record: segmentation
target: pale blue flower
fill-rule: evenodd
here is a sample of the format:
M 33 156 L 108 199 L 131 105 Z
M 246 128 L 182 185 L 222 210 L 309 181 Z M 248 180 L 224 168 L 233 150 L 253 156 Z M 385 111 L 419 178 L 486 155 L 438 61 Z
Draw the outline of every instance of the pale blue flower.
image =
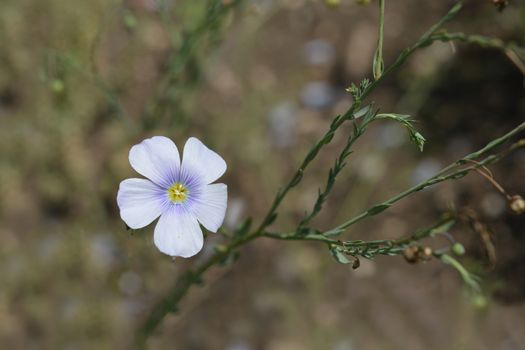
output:
M 154 231 L 154 242 L 160 251 L 171 256 L 190 257 L 198 253 L 203 248 L 203 235 L 199 223 L 212 232 L 216 232 L 221 226 L 224 220 L 227 203 L 227 186 L 221 183 L 211 184 L 226 172 L 226 162 L 219 155 L 208 148 L 199 140 L 193 137 L 188 139 L 184 147 L 182 163 L 176 145 L 168 138 L 156 135 L 132 147 L 129 154 L 129 160 L 133 168 L 148 179 L 131 178 L 121 182 L 117 196 L 117 201 L 123 221 L 132 229 L 137 229 L 148 225 L 160 216 Z

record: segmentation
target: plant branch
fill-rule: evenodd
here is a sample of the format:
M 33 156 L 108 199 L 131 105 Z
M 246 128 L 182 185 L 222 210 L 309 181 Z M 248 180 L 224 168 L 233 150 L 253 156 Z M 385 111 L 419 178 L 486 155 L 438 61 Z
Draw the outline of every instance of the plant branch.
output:
M 384 20 L 385 4 L 385 0 L 379 0 L 380 16 L 379 14 L 378 39 L 377 48 L 374 56 L 373 65 L 373 76 L 375 80 L 379 79 L 383 73 L 384 69 L 383 51 L 384 31 Z
M 505 142 L 525 128 L 525 123 L 521 124 L 509 133 L 489 143 L 482 149 L 467 156 L 444 169 L 434 177 L 403 192 L 355 217 L 323 235 L 317 234 L 311 234 L 299 237 L 293 234 L 274 234 L 266 232 L 266 228 L 276 219 L 278 207 L 291 189 L 299 184 L 308 165 L 315 159 L 319 152 L 326 144 L 330 143 L 335 133 L 343 123 L 358 117 L 361 112 L 359 108 L 363 99 L 369 94 L 393 71 L 400 66 L 417 50 L 427 46 L 440 39 L 435 35 L 438 30 L 455 16 L 463 6 L 464 0 L 459 0 L 441 20 L 434 25 L 413 45 L 403 51 L 391 65 L 386 68 L 380 77 L 372 83 L 365 79 L 358 89 L 354 84 L 349 90 L 355 99 L 352 105 L 343 115 L 335 117 L 327 131 L 314 145 L 307 154 L 290 180 L 276 195 L 267 213 L 255 230 L 250 231 L 249 222 L 234 232 L 231 240 L 228 244 L 220 246 L 212 257 L 195 268 L 188 271 L 180 277 L 166 298 L 157 303 L 143 324 L 138 333 L 139 344 L 143 344 L 149 335 L 157 328 L 168 313 L 173 311 L 188 292 L 192 285 L 201 283 L 203 275 L 213 266 L 223 263 L 236 252 L 237 248 L 261 236 L 272 238 L 288 240 L 305 240 L 318 241 L 344 248 L 344 252 L 350 254 L 352 249 L 359 249 L 352 252 L 363 257 L 372 254 L 399 254 L 399 250 L 394 251 L 391 247 L 393 243 L 384 240 L 363 242 L 357 241 L 340 242 L 329 237 L 330 233 L 339 234 L 352 225 L 366 217 L 378 214 L 394 203 L 411 194 L 427 187 L 449 179 L 456 179 L 464 176 L 469 172 L 481 166 L 492 163 L 500 159 L 504 154 L 487 156 L 476 164 L 468 167 L 457 169 L 469 160 L 475 160 Z M 395 242 L 396 249 L 400 249 L 405 244 L 411 243 L 413 239 L 422 239 L 432 231 L 429 230 Z
M 514 65 L 520 70 L 523 75 L 525 75 L 525 64 L 523 60 L 517 53 L 521 48 L 514 44 L 510 43 L 506 43 L 500 39 L 479 35 L 469 35 L 459 32 L 455 33 L 439 32 L 432 35 L 431 39 L 434 41 L 451 42 L 455 41 L 478 45 L 484 48 L 492 48 L 501 50 Z
M 317 155 L 323 146 L 330 143 L 337 129 L 346 121 L 353 118 L 354 115 L 359 107 L 362 100 L 377 87 L 380 82 L 394 70 L 406 61 L 406 59 L 414 53 L 418 49 L 429 45 L 433 42 L 432 35 L 440 29 L 443 25 L 449 21 L 461 10 L 464 0 L 459 0 L 448 12 L 444 17 L 435 24 L 413 45 L 402 52 L 393 64 L 388 67 L 378 79 L 371 83 L 366 82 L 359 91 L 353 93 L 354 98 L 354 102 L 345 114 L 335 117 L 328 130 L 324 135 L 311 149 L 304 159 L 301 165 L 288 183 L 283 189 L 279 190 L 267 214 L 256 231 L 258 235 L 276 219 L 276 210 L 291 188 L 295 187 L 301 180 L 306 168 Z
M 219 41 L 215 37 L 221 33 L 220 29 L 225 20 L 226 16 L 234 9 L 241 4 L 244 0 L 234 0 L 226 2 L 221 0 L 208 0 L 206 7 L 206 11 L 203 17 L 196 25 L 193 29 L 184 33 L 181 45 L 176 51 L 172 53 L 168 59 L 168 67 L 160 83 L 151 100 L 145 108 L 145 121 L 149 123 L 155 123 L 156 120 L 166 114 L 166 110 L 172 105 L 178 105 L 179 97 L 174 94 L 173 90 L 175 86 L 181 82 L 184 76 L 188 72 L 189 68 L 198 68 L 198 65 L 191 65 L 196 62 L 200 47 L 207 42 L 214 44 Z M 193 86 L 197 78 L 192 81 L 185 81 L 184 87 L 187 88 Z M 174 107 L 180 109 L 179 105 Z
M 325 201 L 333 187 L 337 176 L 346 165 L 346 160 L 352 152 L 351 148 L 353 145 L 364 133 L 369 124 L 375 120 L 376 113 L 372 110 L 371 106 L 368 106 L 363 121 L 360 125 L 354 119 L 354 132 L 349 135 L 345 145 L 336 159 L 332 168 L 329 170 L 324 190 L 320 190 L 316 201 L 313 206 L 312 211 L 298 224 L 298 229 L 304 227 L 320 212 Z
M 462 158 L 446 167 L 432 177 L 400 193 L 381 203 L 374 205 L 367 210 L 331 230 L 323 233 L 328 236 L 335 236 L 344 232 L 347 228 L 368 217 L 378 214 L 387 209 L 393 204 L 409 195 L 441 182 L 452 179 L 458 179 L 463 177 L 471 171 L 495 162 L 502 158 L 507 152 L 497 155 L 490 155 L 483 159 L 476 162 L 468 167 L 458 168 L 468 162 L 479 158 L 509 140 L 514 136 L 525 129 L 525 121 L 506 134 L 488 143 L 485 147 Z M 518 142 L 508 149 L 511 150 L 521 146 L 522 142 Z

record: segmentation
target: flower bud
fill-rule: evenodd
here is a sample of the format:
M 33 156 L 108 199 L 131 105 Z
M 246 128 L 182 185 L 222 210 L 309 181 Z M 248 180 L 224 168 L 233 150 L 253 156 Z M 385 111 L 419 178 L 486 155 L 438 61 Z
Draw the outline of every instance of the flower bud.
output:
M 62 80 L 58 79 L 54 79 L 50 84 L 50 88 L 53 93 L 57 94 L 57 95 L 62 93 L 63 91 L 64 93 L 64 87 L 65 89 L 64 83 Z
M 488 304 L 488 300 L 485 296 L 481 295 L 477 295 L 473 297 L 471 301 L 473 306 L 477 309 L 482 310 L 487 308 Z
M 465 249 L 463 245 L 461 243 L 457 242 L 453 244 L 452 248 L 451 248 L 453 253 L 458 256 L 461 256 L 465 254 Z
M 521 214 L 525 213 L 525 200 L 519 195 L 516 195 L 512 196 L 509 202 L 509 206 L 512 211 L 517 214 Z
M 327 6 L 332 7 L 338 7 L 340 4 L 340 0 L 326 0 L 324 1 Z

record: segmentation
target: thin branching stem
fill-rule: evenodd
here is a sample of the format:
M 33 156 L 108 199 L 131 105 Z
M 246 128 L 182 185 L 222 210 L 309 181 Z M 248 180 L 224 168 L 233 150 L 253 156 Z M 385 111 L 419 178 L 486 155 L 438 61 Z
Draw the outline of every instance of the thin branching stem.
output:
M 384 22 L 385 4 L 385 0 L 379 0 L 379 10 L 380 8 L 378 31 L 378 41 L 376 51 L 374 56 L 373 65 L 373 76 L 375 80 L 379 79 L 383 73 L 384 69 L 383 51 L 384 33 Z
M 268 238 L 281 240 L 298 241 L 315 241 L 325 243 L 329 245 L 333 245 L 340 246 L 344 248 L 381 247 L 379 246 L 404 247 L 413 242 L 418 241 L 431 235 L 436 227 L 439 227 L 447 223 L 455 222 L 455 217 L 447 215 L 442 219 L 437 222 L 437 223 L 426 229 L 416 231 L 412 234 L 398 239 L 370 240 L 369 241 L 357 240 L 353 240 L 343 241 L 334 239 L 322 234 L 297 235 L 286 233 L 264 232 L 263 236 Z
M 268 233 L 266 229 L 275 220 L 278 208 L 290 190 L 299 184 L 308 165 L 315 159 L 319 152 L 326 144 L 330 143 L 335 133 L 345 122 L 354 118 L 363 99 L 370 93 L 393 71 L 405 62 L 417 49 L 430 45 L 439 38 L 434 36 L 441 27 L 458 13 L 465 1 L 459 0 L 443 18 L 429 29 L 414 45 L 404 50 L 392 64 L 386 68 L 380 77 L 372 83 L 364 85 L 354 97 L 354 102 L 345 114 L 337 116 L 332 122 L 329 128 L 317 143 L 311 148 L 290 180 L 276 195 L 267 213 L 256 229 L 252 230 L 248 227 L 235 231 L 229 243 L 223 245 L 206 261 L 180 276 L 172 289 L 168 292 L 167 296 L 154 305 L 151 312 L 137 333 L 138 344 L 145 344 L 145 340 L 155 331 L 167 314 L 175 310 L 180 302 L 188 292 L 192 285 L 201 283 L 204 274 L 212 267 L 222 263 L 241 246 L 259 237 L 264 237 L 288 240 L 306 240 L 317 241 L 342 247 L 345 253 L 352 255 L 368 257 L 374 254 L 399 254 L 404 245 L 411 243 L 413 239 L 423 239 L 426 234 L 420 232 L 418 236 L 412 236 L 397 242 L 383 240 L 377 241 L 354 241 L 340 242 L 329 237 L 330 233 L 340 234 L 348 227 L 369 216 L 377 214 L 399 200 L 415 192 L 443 181 L 463 177 L 469 172 L 481 166 L 492 163 L 500 159 L 503 155 L 485 155 L 490 151 L 505 142 L 525 128 L 525 123 L 521 124 L 510 132 L 503 136 L 491 142 L 483 148 L 450 165 L 435 176 L 423 183 L 417 185 L 362 213 L 324 234 L 311 234 L 299 237 L 294 232 L 290 234 L 276 234 Z M 476 160 L 478 162 L 467 167 L 458 168 L 466 164 L 468 160 Z M 349 151 L 350 147 L 355 140 L 351 140 L 350 145 L 343 150 Z M 422 232 L 430 234 L 431 230 Z M 481 156 L 486 157 L 480 160 Z
M 502 144 L 508 141 L 517 134 L 525 130 L 525 123 L 522 123 L 506 134 L 490 142 L 483 148 L 466 156 L 442 169 L 442 170 L 432 177 L 400 193 L 381 203 L 374 205 L 365 211 L 336 227 L 328 231 L 324 232 L 325 235 L 334 236 L 341 234 L 349 227 L 366 218 L 375 215 L 384 210 L 388 209 L 391 205 L 413 193 L 420 191 L 426 188 L 441 182 L 453 179 L 458 179 L 463 177 L 471 171 L 495 162 L 499 160 L 505 153 L 498 155 L 490 155 L 481 160 L 478 159 Z M 468 167 L 458 168 L 472 160 L 477 160 L 477 162 Z
M 329 170 L 325 186 L 323 191 L 319 190 L 318 197 L 310 213 L 299 223 L 298 228 L 305 227 L 322 209 L 323 204 L 331 191 L 338 175 L 346 165 L 346 160 L 352 152 L 351 148 L 356 141 L 364 134 L 369 124 L 375 120 L 375 113 L 371 107 L 367 107 L 368 111 L 363 119 L 363 122 L 358 125 L 358 121 L 354 120 L 354 132 L 349 135 L 345 145 L 334 162 L 333 167 Z
M 512 43 L 506 43 L 500 39 L 479 35 L 469 35 L 459 32 L 452 33 L 444 32 L 439 32 L 432 35 L 431 39 L 434 41 L 438 40 L 445 42 L 461 42 L 478 45 L 484 48 L 494 48 L 502 51 L 507 57 L 520 71 L 525 76 L 525 64 L 522 58 L 520 58 L 516 51 L 521 49 L 520 47 Z
M 191 29 L 185 32 L 183 36 L 181 45 L 169 57 L 166 71 L 144 113 L 146 121 L 156 120 L 163 116 L 165 110 L 169 107 L 174 107 L 179 108 L 174 100 L 173 90 L 176 85 L 181 83 L 181 79 L 192 63 L 196 61 L 199 50 L 206 42 L 213 41 L 213 36 L 217 36 L 220 32 L 221 27 L 229 13 L 238 6 L 242 4 L 244 0 L 233 0 L 228 2 L 219 0 L 208 0 L 205 13 L 201 20 Z M 191 85 L 190 82 L 186 82 L 186 86 Z
M 433 40 L 432 35 L 438 31 L 442 26 L 453 18 L 462 8 L 464 0 L 459 0 L 440 21 L 435 24 L 413 45 L 402 52 L 393 64 L 388 67 L 379 78 L 367 86 L 364 90 L 356 99 L 352 105 L 344 115 L 336 117 L 331 124 L 329 129 L 317 143 L 313 146 L 304 159 L 301 165 L 288 183 L 283 189 L 279 190 L 268 212 L 258 228 L 255 232 L 258 235 L 276 219 L 276 211 L 282 201 L 290 189 L 294 187 L 301 181 L 304 172 L 306 168 L 317 155 L 323 146 L 330 143 L 335 133 L 344 122 L 352 118 L 359 107 L 362 100 L 377 87 L 380 82 L 393 71 L 406 61 L 406 59 L 414 53 L 418 49 L 432 44 Z

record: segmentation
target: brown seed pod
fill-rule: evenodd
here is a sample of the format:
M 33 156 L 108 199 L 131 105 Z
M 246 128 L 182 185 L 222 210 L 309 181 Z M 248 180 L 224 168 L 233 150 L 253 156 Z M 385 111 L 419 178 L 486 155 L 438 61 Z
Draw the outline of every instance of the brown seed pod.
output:
M 493 5 L 501 12 L 502 11 L 508 6 L 508 0 L 492 0 Z
M 409 263 L 413 264 L 418 262 L 420 257 L 419 256 L 419 247 L 413 246 L 409 246 L 411 247 L 407 247 L 403 252 L 403 255 L 406 261 Z
M 354 259 L 352 266 L 352 270 L 353 268 L 354 270 L 360 267 L 360 259 L 357 257 L 355 257 L 355 261 Z

